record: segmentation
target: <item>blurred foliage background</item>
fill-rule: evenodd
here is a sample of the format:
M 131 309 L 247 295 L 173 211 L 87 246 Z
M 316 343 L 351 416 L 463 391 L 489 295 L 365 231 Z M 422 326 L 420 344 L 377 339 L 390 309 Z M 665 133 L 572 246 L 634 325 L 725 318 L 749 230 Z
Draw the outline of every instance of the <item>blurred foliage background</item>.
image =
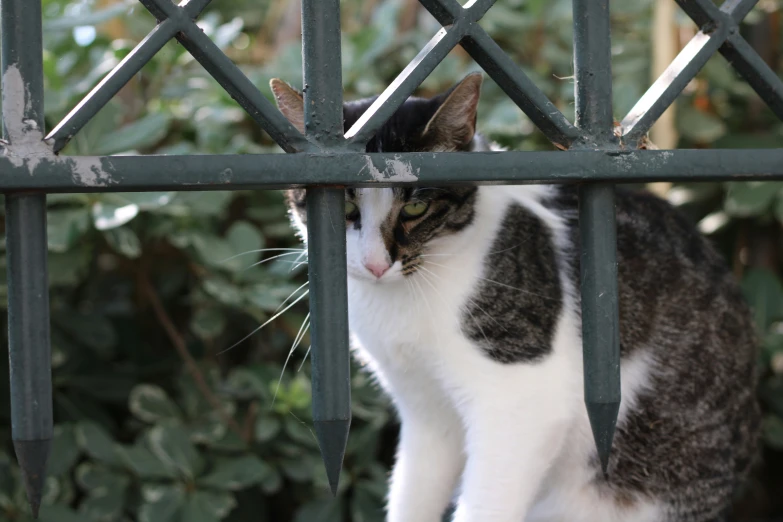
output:
M 331 500 L 311 427 L 305 265 L 288 223 L 280 192 L 239 192 L 52 195 L 48 197 L 52 329 L 56 432 L 41 520 L 45 522 L 313 522 L 381 522 L 388 469 L 393 459 L 397 427 L 388 405 L 365 375 L 355 371 L 352 431 L 338 498 Z M 783 516 L 783 314 L 782 260 L 783 183 L 738 183 L 656 184 L 650 188 L 684 209 L 725 254 L 753 305 L 762 346 L 765 460 L 738 505 L 736 520 Z M 177 43 L 169 43 L 69 145 L 65 154 L 233 154 L 282 152 Z M 46 107 L 47 127 L 52 127 L 153 28 L 155 20 L 134 0 L 44 0 Z M 656 127 L 651 138 L 659 147 L 704 148 L 783 147 L 783 126 L 720 56 L 715 56 Z M 381 92 L 440 27 L 414 0 L 343 0 L 343 77 L 348 100 Z M 278 76 L 301 88 L 299 3 L 281 0 L 214 0 L 198 23 L 270 98 L 268 79 Z M 571 3 L 567 0 L 500 0 L 481 23 L 569 118 L 573 118 Z M 613 2 L 614 110 L 619 121 L 697 29 L 669 0 L 618 0 Z M 480 108 L 480 130 L 514 150 L 553 149 L 527 119 L 488 78 Z M 8 387 L 0 386 L 0 522 L 30 520 L 10 443 Z M 743 33 L 775 70 L 783 74 L 783 0 L 762 0 L 743 26 Z M 421 87 L 426 95 L 442 90 L 477 67 L 459 47 Z M 0 375 L 7 375 L 7 360 L 0 357 Z

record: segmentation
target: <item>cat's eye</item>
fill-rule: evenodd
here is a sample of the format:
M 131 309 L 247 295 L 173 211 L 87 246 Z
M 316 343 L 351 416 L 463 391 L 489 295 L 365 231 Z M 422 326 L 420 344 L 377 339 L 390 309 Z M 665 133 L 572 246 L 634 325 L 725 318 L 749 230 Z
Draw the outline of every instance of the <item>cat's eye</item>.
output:
M 409 218 L 418 217 L 424 214 L 428 208 L 429 204 L 425 202 L 418 201 L 405 205 L 402 209 L 402 216 Z
M 346 219 L 351 220 L 355 220 L 358 216 L 358 207 L 353 202 L 347 201 L 345 203 L 345 215 Z

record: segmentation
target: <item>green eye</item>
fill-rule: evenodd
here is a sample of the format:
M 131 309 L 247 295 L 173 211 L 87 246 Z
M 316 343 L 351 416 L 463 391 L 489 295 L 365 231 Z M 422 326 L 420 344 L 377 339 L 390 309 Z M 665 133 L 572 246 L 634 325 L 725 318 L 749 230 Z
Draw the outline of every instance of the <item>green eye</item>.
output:
M 409 203 L 402 208 L 402 215 L 405 217 L 416 217 L 420 216 L 425 213 L 428 208 L 428 203 L 419 201 L 417 202 Z
M 346 219 L 355 219 L 356 216 L 358 212 L 358 208 L 357 207 L 354 203 L 347 201 L 346 200 L 345 207 L 345 213 Z

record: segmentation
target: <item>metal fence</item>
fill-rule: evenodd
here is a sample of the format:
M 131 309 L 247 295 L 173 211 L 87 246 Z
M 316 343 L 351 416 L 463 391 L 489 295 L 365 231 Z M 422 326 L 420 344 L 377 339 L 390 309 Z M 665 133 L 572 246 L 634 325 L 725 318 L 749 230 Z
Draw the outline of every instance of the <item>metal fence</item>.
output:
M 339 0 L 302 0 L 304 52 L 305 136 L 301 135 L 194 23 L 210 0 L 139 0 L 159 21 L 146 38 L 47 135 L 44 131 L 41 0 L 2 0 L 2 109 L 4 138 L 0 160 L 0 189 L 5 193 L 8 278 L 9 345 L 13 439 L 33 510 L 37 512 L 52 435 L 52 413 L 46 227 L 46 193 L 65 192 L 276 189 L 307 186 L 310 294 L 312 317 L 313 413 L 316 431 L 332 488 L 336 486 L 351 422 L 345 253 L 344 186 L 381 187 L 395 184 L 436 185 L 446 183 L 580 183 L 581 279 L 586 404 L 601 461 L 607 463 L 620 402 L 619 346 L 614 193 L 613 183 L 664 180 L 783 179 L 783 149 L 740 150 L 638 150 L 647 131 L 717 50 L 724 56 L 783 120 L 783 83 L 740 35 L 739 24 L 758 0 L 726 0 L 719 8 L 710 0 L 675 0 L 701 29 L 617 127 L 612 112 L 609 0 L 573 0 L 576 123 L 572 125 L 477 23 L 495 0 L 472 0 L 462 7 L 456 0 L 420 0 L 443 27 L 347 133 L 343 134 Z M 59 157 L 58 152 L 172 37 L 178 40 L 289 155 L 256 155 Z M 562 152 L 365 154 L 365 143 L 457 44 L 461 45 Z

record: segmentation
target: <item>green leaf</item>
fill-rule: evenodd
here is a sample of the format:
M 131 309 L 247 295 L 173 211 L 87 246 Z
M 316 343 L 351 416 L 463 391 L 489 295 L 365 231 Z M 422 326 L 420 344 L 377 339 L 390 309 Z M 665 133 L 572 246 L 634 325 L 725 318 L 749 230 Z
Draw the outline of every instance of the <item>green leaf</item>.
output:
M 129 228 L 125 227 L 121 227 L 108 230 L 103 234 L 112 249 L 130 259 L 136 259 L 141 255 L 142 249 L 141 242 L 135 232 Z
M 219 191 L 206 191 L 204 192 L 183 192 L 177 194 L 176 200 L 185 205 L 188 210 L 194 215 L 209 216 L 217 216 L 222 214 L 234 196 L 231 192 Z
M 216 236 L 207 234 L 196 233 L 192 235 L 192 245 L 195 249 L 200 259 L 206 264 L 212 267 L 225 270 L 235 271 L 242 268 L 242 261 L 238 258 L 234 256 L 236 253 L 228 241 Z
M 277 417 L 269 416 L 262 416 L 257 419 L 255 427 L 255 440 L 260 443 L 264 443 L 269 441 L 276 437 L 281 430 L 282 424 Z
M 145 484 L 142 488 L 142 496 L 143 502 L 139 509 L 138 522 L 172 522 L 179 521 L 179 515 L 185 503 L 185 494 L 184 487 L 180 485 L 169 485 Z
M 211 277 L 202 280 L 202 287 L 206 293 L 225 305 L 237 307 L 241 307 L 243 303 L 243 296 L 239 288 L 224 280 L 216 277 Z
M 177 477 L 177 473 L 163 464 L 145 445 L 143 440 L 139 440 L 134 446 L 119 446 L 117 451 L 125 467 L 139 477 L 145 479 L 172 479 Z
M 89 229 L 90 219 L 86 208 L 77 209 L 55 210 L 47 212 L 47 230 L 48 246 L 49 250 L 56 252 L 65 252 L 70 249 L 79 238 Z
M 207 308 L 198 308 L 191 319 L 190 328 L 197 336 L 203 340 L 213 339 L 217 337 L 224 331 L 226 324 L 226 318 L 222 310 L 216 307 L 211 307 Z
M 781 184 L 777 182 L 765 182 L 752 181 L 748 182 L 729 182 L 724 207 L 727 213 L 733 216 L 742 217 L 748 217 L 762 214 L 769 210 L 773 201 L 780 190 Z
M 779 223 L 783 223 L 783 189 L 777 195 L 775 203 L 774 212 L 775 216 Z
M 311 427 L 303 422 L 291 416 L 285 419 L 284 424 L 286 433 L 291 439 L 300 444 L 308 447 L 315 448 L 319 447 L 317 439 Z
M 351 501 L 351 508 L 352 522 L 384 522 L 385 518 L 384 502 L 383 498 L 377 498 L 371 489 L 362 487 L 362 483 L 358 483 L 354 491 Z
M 342 498 L 337 498 L 333 499 L 326 499 L 309 502 L 297 511 L 293 522 L 311 522 L 315 521 L 322 522 L 342 522 L 343 518 L 342 514 L 344 510 L 344 503 Z
M 107 489 L 92 493 L 83 500 L 79 506 L 79 513 L 87 519 L 96 522 L 113 522 L 119 519 L 123 512 L 125 503 L 126 493 L 125 489 L 113 490 Z
M 187 432 L 183 426 L 170 422 L 157 425 L 148 432 L 148 439 L 151 450 L 161 461 L 166 466 L 189 479 L 193 479 L 199 475 L 204 465 L 202 457 L 190 440 Z
M 271 467 L 267 464 L 253 455 L 246 455 L 241 457 L 229 460 L 225 460 L 218 463 L 210 474 L 199 480 L 199 484 L 205 487 L 226 491 L 237 491 L 259 483 L 266 477 L 272 473 Z
M 229 493 L 222 493 L 199 490 L 197 490 L 189 494 L 182 513 L 181 522 L 218 522 L 227 516 L 236 505 L 235 498 Z
M 92 205 L 91 212 L 94 225 L 96 229 L 104 231 L 119 227 L 131 221 L 138 215 L 139 207 L 134 204 L 116 204 L 105 201 L 97 201 Z
M 78 514 L 69 507 L 61 505 L 43 505 L 40 507 L 39 518 L 39 522 L 84 522 L 84 519 L 82 515 Z
M 720 138 L 727 132 L 727 128 L 725 124 L 721 119 L 714 115 L 697 109 L 688 105 L 684 105 L 678 112 L 678 119 L 680 131 L 684 137 L 695 142 L 702 143 L 710 143 Z
M 69 424 L 59 424 L 54 427 L 54 433 L 47 471 L 49 475 L 54 476 L 60 475 L 69 471 L 80 457 L 81 451 L 77 442 L 76 436 L 73 425 Z
M 93 153 L 97 155 L 107 155 L 139 149 L 151 146 L 159 142 L 166 136 L 171 119 L 170 115 L 165 112 L 154 112 L 136 121 L 104 135 L 95 146 Z
M 146 422 L 153 423 L 161 419 L 172 418 L 180 418 L 181 412 L 175 403 L 171 400 L 163 389 L 156 385 L 144 384 L 139 384 L 131 391 L 129 399 L 129 409 L 139 419 Z
M 745 273 L 742 283 L 742 289 L 753 311 L 755 322 L 760 336 L 763 336 L 771 322 L 783 315 L 783 288 L 777 276 L 769 270 L 757 268 L 752 268 Z
M 117 342 L 117 334 L 110 320 L 98 313 L 84 314 L 68 309 L 59 309 L 51 315 L 58 328 L 66 332 L 82 344 L 92 349 L 101 359 L 108 360 L 114 356 L 114 348 Z
M 765 442 L 773 448 L 779 451 L 783 451 L 783 419 L 773 415 L 768 415 L 764 417 L 762 424 L 762 431 Z
M 237 221 L 227 231 L 226 238 L 234 251 L 235 255 L 242 254 L 241 257 L 244 265 L 249 265 L 258 260 L 261 252 L 252 252 L 259 250 L 264 247 L 264 238 L 255 226 L 246 221 Z
M 83 451 L 96 460 L 107 464 L 116 465 L 122 464 L 117 449 L 117 445 L 105 429 L 96 423 L 91 421 L 84 421 L 77 424 L 75 431 L 76 438 Z
M 108 194 L 104 197 L 112 197 L 122 202 L 137 205 L 141 211 L 148 211 L 157 209 L 167 205 L 172 201 L 176 194 L 175 192 L 133 192 L 129 193 Z
M 260 485 L 262 491 L 268 495 L 276 494 L 282 488 L 283 482 L 283 478 L 281 474 L 277 468 L 271 468 L 273 472 L 264 478 Z

